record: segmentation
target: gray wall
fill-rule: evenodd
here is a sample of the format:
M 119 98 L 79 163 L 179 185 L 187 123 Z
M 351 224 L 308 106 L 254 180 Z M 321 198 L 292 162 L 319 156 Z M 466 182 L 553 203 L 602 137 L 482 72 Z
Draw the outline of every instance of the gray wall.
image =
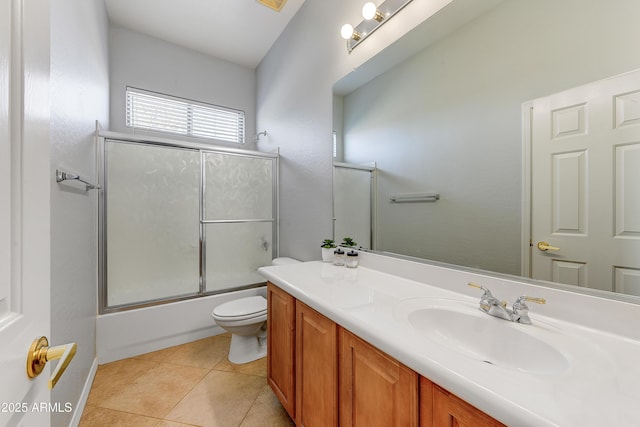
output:
M 96 181 L 94 132 L 96 119 L 108 126 L 108 21 L 103 0 L 53 0 L 51 10 L 51 76 L 50 80 L 51 128 L 51 345 L 58 345 L 71 342 L 78 343 L 78 351 L 73 361 L 52 393 L 52 402 L 69 402 L 76 408 L 95 357 L 95 329 L 97 284 L 96 280 L 97 256 L 96 191 L 85 192 L 80 185 L 80 191 L 71 190 L 72 185 L 58 185 L 53 178 L 56 168 L 65 168 L 92 181 Z M 52 426 L 68 426 L 73 413 L 52 413 Z
M 326 23 L 331 20 L 330 13 L 337 1 L 320 2 L 307 0 L 257 70 L 257 107 L 258 127 L 269 131 L 269 138 L 258 144 L 259 149 L 268 151 L 279 146 L 281 155 L 280 168 L 280 255 L 304 260 L 319 259 L 321 253 L 320 246 L 322 239 L 331 237 L 332 229 L 331 218 L 332 214 L 331 197 L 332 176 L 331 161 L 332 152 L 331 89 L 331 53 L 327 45 L 332 36 Z
M 640 14 L 640 2 L 633 0 L 600 1 L 596 0 L 549 0 L 539 1 L 511 0 L 353 92 L 344 98 L 344 160 L 355 163 L 377 161 L 379 169 L 378 182 L 378 249 L 514 274 L 520 274 L 521 180 L 521 104 L 529 100 L 640 67 L 640 56 L 633 54 L 640 39 L 640 28 L 633 18 Z M 441 200 L 435 203 L 394 205 L 388 202 L 390 194 L 432 191 L 441 192 Z
M 393 43 L 397 38 L 410 31 L 432 14 L 435 2 L 431 0 L 415 0 L 363 44 L 349 54 L 339 32 L 342 25 L 349 22 L 354 25 L 362 20 L 361 13 L 362 2 L 357 0 L 307 0 L 257 68 L 257 128 L 269 131 L 269 137 L 257 145 L 260 150 L 269 151 L 279 148 L 281 156 L 280 173 L 280 254 L 304 260 L 321 259 L 320 245 L 323 239 L 332 237 L 332 176 L 333 84 Z
M 405 139 L 413 143 L 412 150 L 422 153 L 427 123 L 446 133 L 437 136 L 460 151 L 470 152 L 458 163 L 473 170 L 473 179 L 500 184 L 492 187 L 465 186 L 457 190 L 460 198 L 480 189 L 473 203 L 486 198 L 504 197 L 486 210 L 477 210 L 474 216 L 461 215 L 463 233 L 469 231 L 478 218 L 494 218 L 495 206 L 501 209 L 500 234 L 510 234 L 507 264 L 489 265 L 483 260 L 459 260 L 455 261 L 519 273 L 519 251 L 513 251 L 513 245 L 520 237 L 520 103 L 529 99 L 640 66 L 637 56 L 630 55 L 611 64 L 609 58 L 630 47 L 638 38 L 633 19 L 636 0 L 616 0 L 615 4 L 598 0 L 535 1 L 507 0 L 469 27 L 453 32 L 470 18 L 463 13 L 480 2 L 457 0 L 421 25 L 429 14 L 426 1 L 416 0 L 349 55 L 338 33 L 343 22 L 357 23 L 361 1 L 307 0 L 257 69 L 257 128 L 269 130 L 270 138 L 258 147 L 267 150 L 279 147 L 281 154 L 281 255 L 307 260 L 320 258 L 318 247 L 322 239 L 332 235 L 331 208 L 332 86 L 344 77 L 351 78 L 363 73 L 377 75 L 369 65 L 391 68 L 380 57 L 405 59 L 421 49 L 415 49 L 415 40 L 434 47 L 396 70 L 397 78 L 381 77 L 380 82 L 399 85 L 361 96 L 360 101 L 381 106 L 398 104 L 402 96 L 409 100 L 400 112 L 394 113 L 395 125 L 378 122 L 372 126 L 394 142 Z M 378 138 L 360 155 L 350 154 L 343 160 L 361 163 L 376 160 L 374 148 L 382 143 Z M 425 77 L 417 81 L 406 73 L 426 65 Z M 593 25 L 614 28 L 602 38 L 592 33 Z M 420 158 L 411 152 L 414 171 L 429 160 Z M 451 124 L 454 119 L 463 121 L 453 129 L 440 126 L 439 117 Z M 435 190 L 442 191 L 442 175 L 433 174 L 440 181 L 429 181 Z M 498 159 L 505 169 L 498 171 L 484 158 Z M 552 37 L 558 32 L 569 36 L 567 41 L 557 44 Z M 511 74 L 519 70 L 526 83 L 516 83 Z M 503 22 L 504 18 L 513 15 L 527 18 L 516 22 Z M 474 152 L 468 151 L 487 141 L 493 145 Z M 405 34 L 412 38 L 413 43 L 394 42 Z M 428 156 L 437 160 L 445 143 Z M 471 46 L 449 53 L 448 48 L 459 48 L 466 43 Z M 535 12 L 528 9 L 533 3 L 543 7 Z M 355 131 L 352 115 L 349 119 L 350 134 Z M 508 67 L 503 69 L 501 60 L 509 56 Z M 487 229 L 483 233 L 495 237 L 497 231 Z M 363 136 L 375 138 L 370 128 Z M 430 96 L 440 100 L 439 104 L 429 101 Z M 406 232 L 415 228 L 404 226 Z M 543 45 L 534 43 L 541 38 Z
M 255 122 L 255 70 L 222 60 L 170 43 L 117 26 L 111 26 L 109 42 L 110 60 L 110 130 L 130 133 L 132 129 L 125 127 L 125 87 L 130 86 L 245 111 L 246 129 L 245 144 L 241 148 L 254 149 L 253 137 L 256 133 Z M 238 144 L 225 144 L 236 147 Z

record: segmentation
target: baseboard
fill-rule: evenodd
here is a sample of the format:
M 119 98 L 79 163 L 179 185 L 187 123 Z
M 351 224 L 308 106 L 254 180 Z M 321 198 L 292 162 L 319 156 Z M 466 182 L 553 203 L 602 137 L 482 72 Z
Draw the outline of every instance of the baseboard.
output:
M 69 424 L 70 427 L 78 427 L 84 410 L 87 402 L 90 391 L 97 371 L 98 365 L 98 359 L 99 358 L 95 357 L 90 369 L 81 394 L 79 399 L 75 407 L 74 413 L 72 418 Z

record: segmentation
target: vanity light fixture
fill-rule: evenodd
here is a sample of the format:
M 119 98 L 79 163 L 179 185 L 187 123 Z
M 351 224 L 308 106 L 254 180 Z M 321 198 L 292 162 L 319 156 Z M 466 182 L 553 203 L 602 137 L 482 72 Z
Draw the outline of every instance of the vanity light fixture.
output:
M 369 2 L 365 3 L 362 9 L 362 15 L 364 20 L 358 24 L 355 28 L 349 24 L 343 25 L 341 29 L 341 35 L 347 42 L 347 49 L 349 53 L 376 30 L 413 0 L 386 0 L 377 7 L 374 2 Z
M 369 20 L 374 19 L 378 22 L 384 21 L 385 17 L 378 9 L 374 2 L 368 2 L 364 4 L 362 11 L 362 15 L 365 20 Z
M 347 40 L 351 40 L 358 41 L 362 38 L 361 34 L 355 31 L 352 25 L 348 24 L 346 24 L 342 26 L 341 31 L 341 35 L 343 39 Z

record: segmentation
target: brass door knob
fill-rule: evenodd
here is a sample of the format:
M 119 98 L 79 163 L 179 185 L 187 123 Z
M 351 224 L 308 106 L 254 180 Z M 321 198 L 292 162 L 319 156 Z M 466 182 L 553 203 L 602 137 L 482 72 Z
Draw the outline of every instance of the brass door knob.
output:
M 54 347 L 50 347 L 47 338 L 43 336 L 34 340 L 30 347 L 27 357 L 27 361 L 26 368 L 28 378 L 34 378 L 40 374 L 48 361 L 53 360 L 60 359 L 51 377 L 48 382 L 49 389 L 53 389 L 75 355 L 77 350 L 77 343 L 71 343 Z
M 537 243 L 537 248 L 541 251 L 546 251 L 550 250 L 553 251 L 557 251 L 561 249 L 558 247 L 552 246 L 547 243 L 547 242 L 542 241 Z

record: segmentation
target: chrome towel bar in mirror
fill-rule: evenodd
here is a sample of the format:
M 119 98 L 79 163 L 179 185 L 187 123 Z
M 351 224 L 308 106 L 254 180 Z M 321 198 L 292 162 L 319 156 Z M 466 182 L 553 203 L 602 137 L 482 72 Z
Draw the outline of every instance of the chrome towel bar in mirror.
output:
M 436 193 L 415 193 L 413 194 L 402 194 L 394 195 L 390 196 L 390 202 L 393 203 L 424 202 L 434 202 L 440 199 L 440 194 Z

